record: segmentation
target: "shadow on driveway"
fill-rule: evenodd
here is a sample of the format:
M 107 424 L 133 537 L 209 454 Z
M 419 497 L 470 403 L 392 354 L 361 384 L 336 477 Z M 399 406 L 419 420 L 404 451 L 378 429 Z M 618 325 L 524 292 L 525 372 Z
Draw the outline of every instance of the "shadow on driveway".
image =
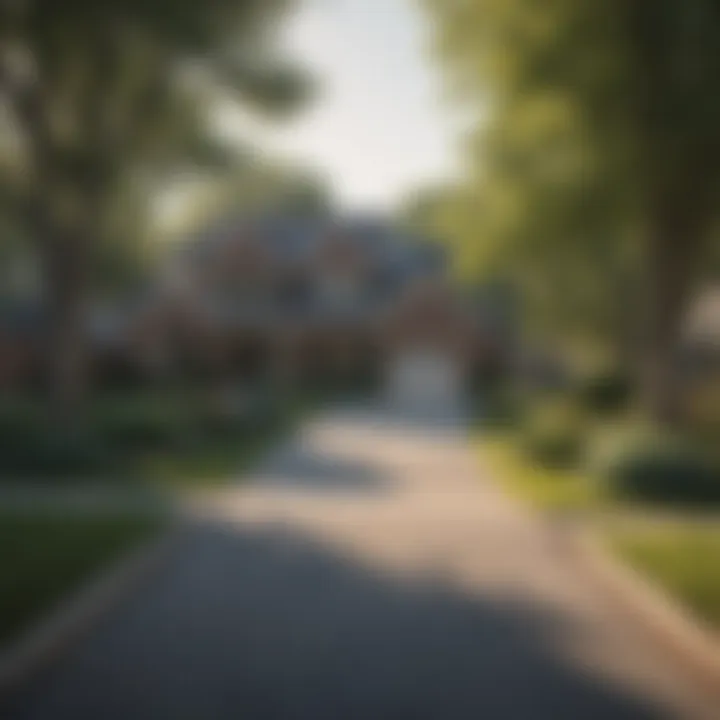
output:
M 539 605 L 458 591 L 440 581 L 421 577 L 403 578 L 367 566 L 364 562 L 288 526 L 263 524 L 252 528 L 228 523 L 200 527 L 158 576 L 59 664 L 13 699 L 2 715 L 6 720 L 402 720 L 510 719 L 587 720 L 663 717 L 659 711 L 562 659 L 556 645 L 574 628 Z
M 369 493 L 381 492 L 390 488 L 389 478 L 374 464 L 365 460 L 343 457 L 298 442 L 294 442 L 272 456 L 269 461 L 259 467 L 252 475 L 254 481 L 266 488 L 290 488 L 295 490 L 314 491 L 330 494 L 350 492 Z

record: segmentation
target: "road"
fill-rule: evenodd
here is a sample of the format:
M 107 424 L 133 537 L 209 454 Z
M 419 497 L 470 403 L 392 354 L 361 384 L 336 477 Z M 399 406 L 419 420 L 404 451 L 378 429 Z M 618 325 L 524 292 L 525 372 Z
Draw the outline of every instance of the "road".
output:
M 329 411 L 306 423 L 296 437 L 273 452 L 246 483 L 198 498 L 192 506 L 197 525 L 158 573 L 53 667 L 12 699 L 3 716 L 9 720 L 316 720 L 594 719 L 718 717 L 684 671 L 595 589 L 548 535 L 544 523 L 500 494 L 469 447 L 462 424 L 451 415 L 413 418 L 382 409 L 343 409 Z

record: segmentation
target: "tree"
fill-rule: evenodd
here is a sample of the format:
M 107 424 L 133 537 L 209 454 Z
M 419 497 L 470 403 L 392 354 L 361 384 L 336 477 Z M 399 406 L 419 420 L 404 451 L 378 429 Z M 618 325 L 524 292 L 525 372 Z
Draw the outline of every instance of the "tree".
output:
M 455 92 L 477 116 L 468 154 L 474 168 L 469 185 L 483 195 L 482 255 L 513 271 L 535 311 L 544 307 L 551 324 L 566 334 L 583 327 L 606 327 L 619 343 L 643 324 L 641 368 L 648 411 L 660 422 L 671 422 L 676 415 L 678 394 L 674 362 L 681 322 L 717 217 L 720 164 L 720 6 L 713 0 L 553 0 L 540 4 L 530 0 L 424 0 L 438 26 L 438 49 Z M 643 314 L 626 321 L 636 306 Z
M 26 230 L 40 256 L 53 337 L 49 338 L 50 383 L 59 417 L 71 416 L 81 401 L 86 380 L 83 313 L 93 257 L 107 219 L 122 187 L 135 184 L 150 188 L 152 180 L 174 171 L 181 160 L 208 153 L 207 110 L 216 97 L 232 94 L 255 107 L 281 112 L 295 105 L 305 89 L 297 73 L 278 58 L 274 38 L 278 23 L 289 4 L 281 0 L 66 0 L 6 0 L 0 7 L 0 100 L 10 108 L 24 160 L 19 185 Z
M 195 175 L 189 181 L 165 187 L 175 206 L 182 204 L 182 210 L 174 212 L 167 224 L 164 244 L 171 247 L 175 240 L 184 238 L 195 232 L 201 232 L 218 221 L 243 214 L 250 216 L 266 213 L 291 213 L 300 215 L 325 216 L 331 212 L 332 204 L 331 193 L 322 181 L 310 173 L 281 163 L 277 163 L 266 157 L 253 157 L 237 163 L 220 171 Z
M 648 282 L 648 332 L 644 370 L 647 383 L 646 395 L 649 406 L 658 419 L 672 421 L 678 413 L 678 378 L 674 370 L 674 358 L 679 334 L 701 261 L 705 257 L 717 219 L 720 196 L 720 99 L 716 90 L 720 85 L 720 5 L 713 0 L 690 0 L 683 2 L 636 0 L 626 8 L 634 122 L 640 159 L 643 207 L 646 219 L 646 251 Z

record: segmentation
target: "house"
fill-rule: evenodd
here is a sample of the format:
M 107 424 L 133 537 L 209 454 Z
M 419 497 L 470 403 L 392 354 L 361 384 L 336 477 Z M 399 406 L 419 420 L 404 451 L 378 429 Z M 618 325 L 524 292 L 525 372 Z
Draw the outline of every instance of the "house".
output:
M 251 217 L 229 217 L 172 249 L 148 283 L 122 300 L 92 304 L 87 313 L 93 377 L 98 383 L 118 385 L 161 377 L 170 372 L 232 383 L 383 385 L 397 401 L 433 403 L 461 393 L 466 379 L 491 359 L 498 359 L 503 346 L 498 317 L 489 304 L 462 296 L 452 282 L 443 246 L 399 229 L 379 218 L 336 218 L 280 213 Z M 0 385 L 15 387 L 42 375 L 44 320 L 33 307 L 7 308 L 0 314 Z
M 393 398 L 434 400 L 461 392 L 462 383 L 491 347 L 484 325 L 451 283 L 445 250 L 440 245 L 400 230 L 377 218 L 330 219 L 298 215 L 273 215 L 250 218 L 229 218 L 177 248 L 163 265 L 152 292 L 154 298 L 126 329 L 126 341 L 142 356 L 155 362 L 182 363 L 214 377 L 285 383 L 376 380 L 385 384 Z

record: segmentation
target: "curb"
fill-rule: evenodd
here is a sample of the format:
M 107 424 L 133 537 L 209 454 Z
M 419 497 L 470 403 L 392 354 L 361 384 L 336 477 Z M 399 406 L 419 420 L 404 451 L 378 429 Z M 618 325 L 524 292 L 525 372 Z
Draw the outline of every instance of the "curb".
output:
M 43 618 L 16 642 L 0 652 L 0 699 L 19 688 L 33 676 L 57 660 L 77 641 L 87 633 L 120 602 L 131 594 L 133 590 L 165 561 L 188 533 L 189 523 L 184 520 L 177 520 L 161 535 L 145 544 L 89 580 L 67 599 Z
M 614 558 L 607 550 L 596 533 L 587 530 L 575 532 L 573 539 L 576 560 L 582 563 L 584 571 L 592 576 L 634 619 L 648 631 L 692 673 L 694 678 L 704 685 L 720 703 L 720 640 L 716 632 L 706 627 L 689 613 L 684 607 L 664 590 L 630 566 Z

